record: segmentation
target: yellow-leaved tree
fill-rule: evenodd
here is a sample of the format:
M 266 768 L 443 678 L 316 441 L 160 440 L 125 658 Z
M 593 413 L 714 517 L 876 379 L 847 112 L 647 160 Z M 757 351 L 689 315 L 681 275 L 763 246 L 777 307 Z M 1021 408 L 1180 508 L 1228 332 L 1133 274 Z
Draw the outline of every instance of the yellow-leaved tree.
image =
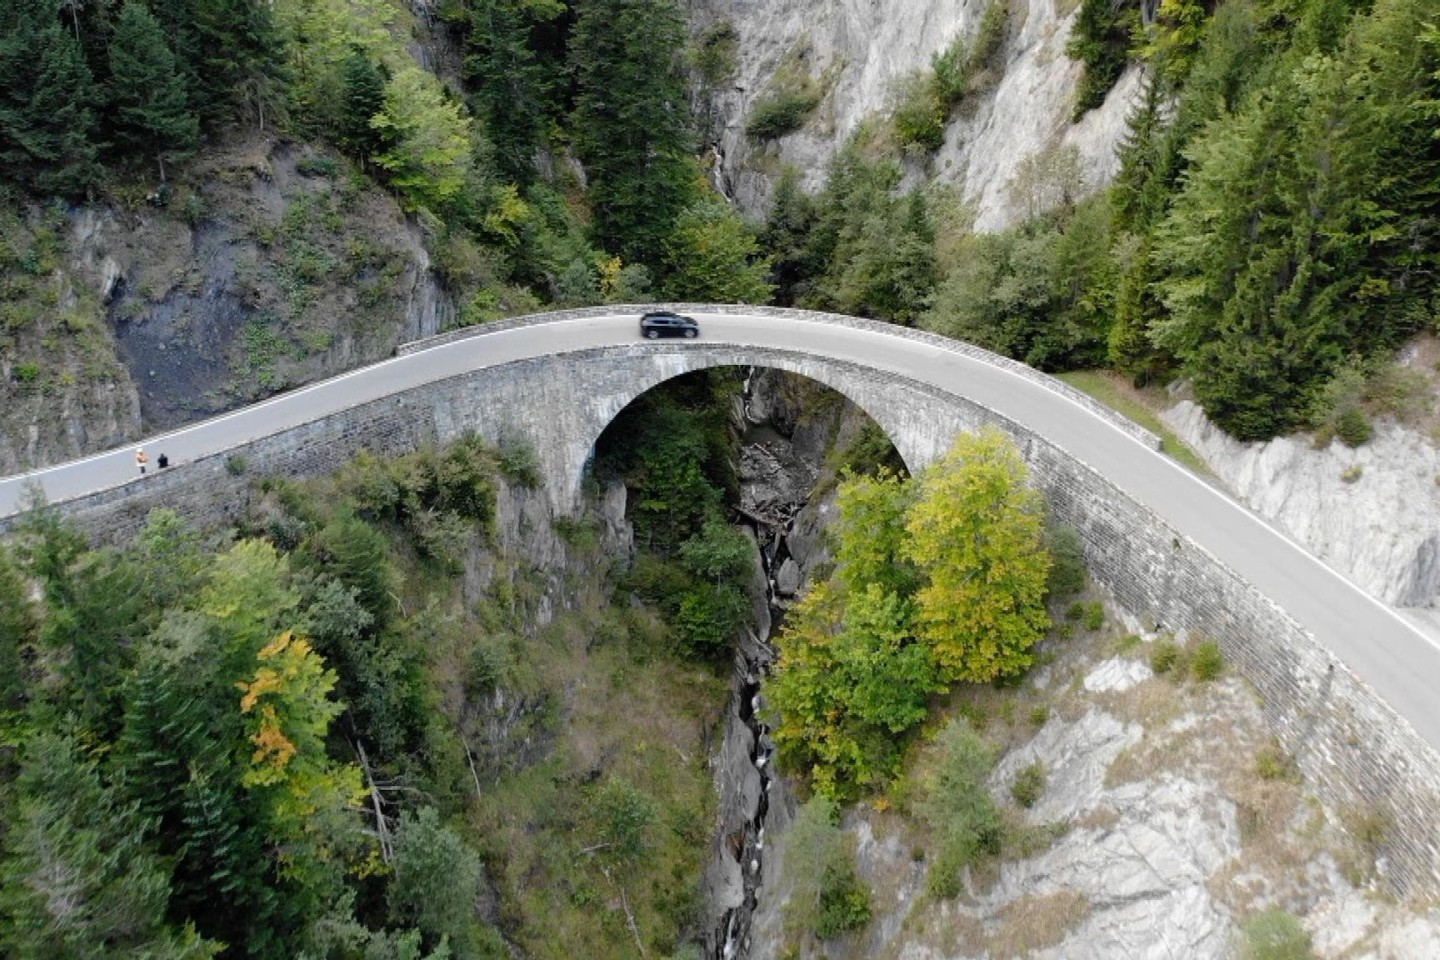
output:
M 1017 451 L 1004 435 L 994 428 L 960 436 L 947 453 L 918 476 L 918 493 L 906 516 L 905 553 L 922 575 L 923 584 L 916 594 L 916 635 L 929 646 L 943 682 L 984 682 L 1023 671 L 1031 663 L 1030 649 L 1050 625 L 1045 605 L 1047 578 L 1051 561 L 1043 542 L 1044 504 L 1041 495 L 1027 485 L 1027 470 Z
M 344 708 L 329 697 L 338 679 L 304 638 L 286 630 L 258 652 L 253 676 L 236 684 L 241 694 L 240 708 L 253 752 L 241 779 L 244 786 L 265 796 L 269 835 L 280 842 L 282 868 L 287 872 L 303 874 L 336 862 L 355 861 L 364 844 L 351 816 L 364 796 L 360 771 L 355 765 L 335 763 L 326 753 L 325 740 L 330 724 Z

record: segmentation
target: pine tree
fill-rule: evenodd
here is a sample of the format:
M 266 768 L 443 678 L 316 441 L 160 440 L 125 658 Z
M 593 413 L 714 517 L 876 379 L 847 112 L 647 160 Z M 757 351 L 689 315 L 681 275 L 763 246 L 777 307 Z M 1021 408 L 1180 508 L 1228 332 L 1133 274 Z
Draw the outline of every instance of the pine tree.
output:
M 45 12 L 45 6 L 12 1 L 10 10 L 0 11 L 9 25 L 0 36 L 0 169 L 17 182 L 40 193 L 73 196 L 86 193 L 98 182 L 101 172 L 97 158 L 94 83 L 79 44 L 72 33 Z
M 589 177 L 594 236 L 606 250 L 620 254 L 626 261 L 655 264 L 663 258 L 663 243 L 679 214 L 692 200 L 696 175 L 690 156 L 692 126 L 678 58 L 685 45 L 684 27 L 673 0 L 594 0 L 580 8 L 571 43 L 578 93 L 574 121 L 577 150 Z
M 157 160 L 161 182 L 166 180 L 165 162 L 181 160 L 194 149 L 198 140 L 198 120 L 189 107 L 186 85 L 160 24 L 144 5 L 136 0 L 128 0 L 121 12 L 109 47 L 110 69 L 110 99 L 116 114 L 115 129 L 120 145 L 137 152 L 151 152 Z

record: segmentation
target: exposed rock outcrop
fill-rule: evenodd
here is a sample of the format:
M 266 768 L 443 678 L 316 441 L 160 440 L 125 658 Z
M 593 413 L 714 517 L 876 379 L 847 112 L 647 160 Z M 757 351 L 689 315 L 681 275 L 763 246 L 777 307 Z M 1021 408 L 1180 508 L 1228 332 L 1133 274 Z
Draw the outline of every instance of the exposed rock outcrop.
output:
M 1401 607 L 1433 607 L 1440 596 L 1440 451 L 1426 438 L 1394 422 L 1379 423 L 1371 440 L 1355 449 L 1336 441 L 1318 450 L 1304 437 L 1284 437 L 1261 443 L 1238 442 L 1213 425 L 1194 402 L 1182 401 L 1161 416 L 1235 494 L 1261 515 L 1281 525 L 1305 545 L 1378 598 Z
M 739 35 L 737 73 L 710 97 L 711 133 L 721 187 L 749 212 L 763 211 L 780 168 L 794 166 L 807 190 L 824 183 L 830 160 L 865 119 L 882 114 L 892 106 L 896 87 L 907 77 L 930 66 L 931 58 L 959 35 L 974 33 L 988 0 L 947 3 L 940 0 L 842 0 L 833 3 L 816 0 L 704 0 L 693 12 L 697 27 L 728 21 Z M 1115 149 L 1124 133 L 1126 117 L 1143 89 L 1140 72 L 1133 68 L 1120 79 L 1104 105 L 1071 124 L 1075 90 L 1083 68 L 1064 53 L 1080 5 L 1047 0 L 1014 0 L 1006 41 L 994 69 L 993 85 L 967 99 L 947 128 L 944 144 L 924 168 L 913 164 L 910 174 L 956 184 L 975 209 L 977 230 L 997 230 L 1016 223 L 1025 210 L 1008 189 L 1018 162 L 1051 146 L 1072 145 L 1077 149 L 1086 185 L 1092 189 L 1110 181 L 1116 169 Z M 786 61 L 800 64 L 827 92 L 806 126 L 772 144 L 753 144 L 744 134 L 747 117 Z

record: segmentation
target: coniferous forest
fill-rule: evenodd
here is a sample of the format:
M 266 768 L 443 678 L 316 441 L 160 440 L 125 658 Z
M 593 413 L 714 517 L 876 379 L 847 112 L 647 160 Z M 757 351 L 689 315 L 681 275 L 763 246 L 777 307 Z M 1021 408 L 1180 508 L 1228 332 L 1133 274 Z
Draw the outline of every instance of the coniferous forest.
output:
M 1115 182 L 1099 190 L 1082 182 L 1076 157 L 1060 147 L 1020 162 L 1008 187 L 1030 216 L 1004 233 L 977 234 L 954 188 L 927 175 L 948 118 L 988 81 L 1013 15 L 1003 0 L 841 147 L 818 193 L 781 170 L 764 219 L 748 220 L 709 185 L 696 106 L 734 70 L 724 30 L 691 38 L 676 0 L 440 0 L 423 15 L 395 0 L 0 0 L 0 353 L 18 390 L 46 373 L 12 351 L 55 300 L 46 292 L 64 219 L 87 204 L 175 206 L 205 218 L 189 172 L 211 149 L 256 135 L 316 146 L 323 171 L 352 188 L 388 191 L 417 225 L 462 326 L 555 306 L 676 300 L 775 303 L 864 315 L 966 339 L 1050 371 L 1110 368 L 1142 384 L 1183 380 L 1217 425 L 1247 441 L 1308 429 L 1364 439 L 1366 406 L 1407 337 L 1440 330 L 1440 15 L 1432 0 L 1082 0 L 1068 54 L 1086 66 L 1075 115 L 1097 106 L 1130 64 L 1145 64 L 1145 95 L 1131 115 Z M 734 482 L 719 374 L 652 397 L 617 423 L 597 466 L 631 484 L 639 554 L 630 570 L 600 570 L 593 606 L 531 639 L 542 590 L 519 560 L 477 597 L 465 574 L 478 551 L 493 549 L 497 491 L 535 488 L 533 455 L 470 441 L 386 463 L 365 457 L 315 484 L 268 483 L 238 531 L 195 531 L 159 512 L 132 543 L 94 549 L 52 512 L 36 510 L 0 556 L 0 953 L 17 957 L 405 959 L 605 954 L 645 938 L 655 952 L 675 950 L 695 917 L 696 875 L 714 811 L 698 739 L 688 780 L 645 755 L 645 706 L 607 738 L 637 745 L 599 762 L 474 756 L 469 735 L 504 689 L 536 742 L 553 735 L 556 705 L 582 687 L 543 652 L 578 644 L 609 677 L 588 695 L 604 700 L 642 667 L 657 699 L 694 705 L 686 730 L 713 722 L 727 640 L 746 616 L 750 547 L 723 522 Z M 1046 620 L 1038 506 L 1019 501 L 1012 524 L 1031 558 L 1013 649 L 987 663 L 946 647 L 924 585 L 953 574 L 951 559 L 925 537 L 955 498 L 936 478 L 911 485 L 884 473 L 846 487 L 847 568 L 799 607 L 775 701 L 789 711 L 776 736 L 819 797 L 818 834 L 844 803 L 894 778 L 932 695 L 959 681 L 990 681 L 1023 669 Z M 768 104 L 748 134 L 761 143 L 803 123 L 815 91 Z M 891 674 L 855 680 L 829 637 L 843 633 L 856 661 L 888 651 Z M 601 569 L 596 529 L 579 523 L 556 533 Z M 455 54 L 423 67 L 411 48 L 418 36 Z M 974 455 L 1008 477 L 1008 456 L 987 448 Z M 978 747 L 940 743 L 968 768 Z M 94 346 L 79 319 L 59 333 Z

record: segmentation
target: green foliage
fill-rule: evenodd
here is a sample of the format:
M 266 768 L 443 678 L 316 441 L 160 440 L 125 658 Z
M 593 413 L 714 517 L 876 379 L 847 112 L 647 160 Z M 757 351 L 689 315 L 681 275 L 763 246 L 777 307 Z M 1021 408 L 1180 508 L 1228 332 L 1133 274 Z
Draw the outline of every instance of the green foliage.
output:
M 799 129 L 818 106 L 822 98 L 821 92 L 814 83 L 807 79 L 803 82 L 770 91 L 756 100 L 751 106 L 745 128 L 746 136 L 754 141 L 774 140 Z
M 719 20 L 709 25 L 699 34 L 690 53 L 690 61 L 705 83 L 714 87 L 733 76 L 738 67 L 739 33 L 729 20 Z
M 782 183 L 764 240 L 768 248 L 775 251 L 779 302 L 792 301 L 803 307 L 836 310 L 909 324 L 920 313 L 936 281 L 935 234 L 925 196 L 917 192 L 897 196 L 901 171 L 893 161 L 867 161 L 854 141 L 843 149 L 832 165 L 830 179 L 823 193 L 813 200 L 803 198 Z
M 191 111 L 184 74 L 165 38 L 162 25 L 139 0 L 127 0 L 120 13 L 108 46 L 112 108 L 115 112 L 115 135 L 119 143 L 136 153 L 148 153 L 156 157 L 164 181 L 166 161 L 175 162 L 189 155 L 197 145 L 199 136 L 198 117 Z
M 903 81 L 898 89 L 891 119 L 897 137 L 901 143 L 917 146 L 932 153 L 943 145 L 945 125 L 948 115 L 945 102 L 937 95 L 934 88 L 940 82 L 928 82 L 924 76 L 914 76 Z
M 809 932 L 823 939 L 863 927 L 871 919 L 869 893 L 856 874 L 851 841 L 838 825 L 839 811 L 834 801 L 816 796 L 800 807 L 790 828 L 786 850 L 787 874 L 792 880 L 791 893 L 784 906 L 784 924 L 792 936 Z
M 0 542 L 0 730 L 8 729 L 9 723 L 5 718 L 13 716 L 24 704 L 28 685 L 23 662 L 30 646 L 38 637 L 39 620 L 30 599 L 24 578 L 8 547 Z
M 914 810 L 931 831 L 933 853 L 927 886 L 932 895 L 948 899 L 959 895 L 961 870 L 986 856 L 998 854 L 1002 835 L 1002 824 L 998 810 L 986 786 L 986 780 L 994 763 L 993 752 L 964 719 L 955 719 L 943 729 L 932 747 L 932 761 L 924 766 L 924 777 L 919 784 Z
M 773 731 L 785 763 L 809 776 L 818 795 L 848 799 L 895 776 L 905 739 L 927 716 L 929 696 L 960 680 L 991 680 L 1029 665 L 1029 648 L 1048 626 L 1043 601 L 1049 562 L 1041 540 L 1039 500 L 1025 488 L 1019 456 L 995 434 L 959 440 L 951 454 L 907 484 L 884 472 L 873 478 L 850 478 L 840 485 L 835 579 L 815 584 L 788 615 L 779 641 L 780 657 L 767 691 L 780 718 Z
M 918 499 L 906 516 L 906 556 L 919 567 L 925 582 L 915 595 L 917 636 L 929 646 L 943 681 L 986 681 L 1023 671 L 1030 663 L 1029 649 L 1050 625 L 1043 601 L 1051 562 L 1043 546 L 1044 504 L 1038 493 L 1026 486 L 1026 470 L 1015 449 L 997 430 L 959 437 L 948 452 L 918 477 Z
M 1083 590 L 1087 582 L 1087 569 L 1085 564 L 1082 545 L 1078 532 L 1069 526 L 1049 529 L 1046 535 L 1046 545 L 1052 559 L 1047 585 L 1047 595 L 1052 601 L 1071 597 Z
M 1310 934 L 1305 930 L 1299 919 L 1278 907 L 1249 916 L 1241 925 L 1242 938 L 1241 957 L 1245 960 L 1309 960 L 1315 956 L 1312 950 Z
M 1009 7 L 1007 0 L 993 0 L 986 7 L 973 36 L 958 35 L 942 50 L 932 55 L 929 72 L 915 75 L 901 82 L 891 120 L 897 137 L 902 144 L 913 145 L 932 152 L 943 144 L 945 126 L 951 114 L 967 95 L 975 92 L 984 73 L 1004 43 L 1008 27 Z
M 667 272 L 664 291 L 669 298 L 681 301 L 765 304 L 769 301 L 772 289 L 766 278 L 770 263 L 760 256 L 754 234 L 748 225 L 718 197 L 710 196 L 689 206 L 680 213 L 669 236 L 664 241 L 664 262 Z
M 1037 761 L 1022 769 L 1017 775 L 1011 786 L 1011 796 L 1019 806 L 1028 809 L 1034 806 L 1044 792 L 1046 784 L 1046 771 L 1043 762 Z
M 474 93 L 472 102 L 493 146 L 493 158 L 502 177 L 523 185 L 535 178 L 534 159 L 537 149 L 544 144 L 548 125 L 563 108 L 560 102 L 565 86 L 553 79 L 567 68 L 545 44 L 532 42 L 532 38 L 556 32 L 566 8 L 559 3 L 516 0 L 466 0 L 453 6 L 464 7 L 463 23 L 466 41 L 464 67 L 465 77 Z
M 384 149 L 385 138 L 372 121 L 384 111 L 387 76 L 385 70 L 358 47 L 351 50 L 343 63 L 342 74 L 341 99 L 335 134 L 340 145 L 352 155 L 367 160 Z
M 481 889 L 482 865 L 479 857 L 458 834 L 442 823 L 434 807 L 424 806 L 414 813 L 406 812 L 402 817 L 395 836 L 393 866 L 394 876 L 387 893 L 391 919 L 422 932 L 426 949 L 433 950 L 447 943 L 457 960 L 478 957 L 478 933 L 475 920 L 475 903 Z
M 1182 651 L 1173 641 L 1167 639 L 1156 641 L 1152 649 L 1150 661 L 1152 669 L 1156 674 L 1166 674 L 1176 670 L 1183 662 Z
M 692 129 L 678 60 L 684 47 L 684 26 L 674 0 L 597 0 L 580 6 L 570 40 L 576 87 L 573 133 L 577 152 L 589 177 L 593 235 L 600 245 L 630 262 L 655 264 L 663 260 L 663 245 L 677 217 L 695 196 L 696 172 L 690 157 Z
M 1418 245 L 1410 239 L 1433 196 L 1440 146 L 1419 121 L 1421 101 L 1434 97 L 1433 54 L 1412 28 L 1420 9 L 1414 0 L 1386 0 L 1355 19 L 1333 54 L 1308 51 L 1313 38 L 1300 31 L 1260 92 L 1239 98 L 1231 115 L 1204 128 L 1185 151 L 1188 165 L 1182 187 L 1156 233 L 1151 262 L 1159 275 L 1155 285 L 1168 314 L 1150 323 L 1154 342 L 1179 358 L 1199 400 L 1216 422 L 1240 439 L 1263 439 L 1301 425 L 1324 384 L 1350 355 L 1368 356 L 1394 346 L 1421 322 L 1420 300 L 1432 296 L 1429 282 L 1411 282 L 1414 267 L 1438 255 L 1429 231 Z
M 840 579 L 848 591 L 858 593 L 874 584 L 886 592 L 901 596 L 912 595 L 918 583 L 918 572 L 905 553 L 906 532 L 903 520 L 915 497 L 910 484 L 896 475 L 883 471 L 872 477 L 853 477 L 842 483 L 837 505 L 838 517 L 835 558 Z
M 26 744 L 24 764 L 16 787 L 18 798 L 9 812 L 0 879 L 0 941 L 8 955 L 20 958 L 78 958 L 125 955 L 197 960 L 218 955 L 222 945 L 201 940 L 192 929 L 174 930 L 165 921 L 170 884 L 165 863 L 147 850 L 142 840 L 146 827 L 136 806 L 102 783 L 95 767 L 84 759 L 74 741 L 49 733 L 37 735 Z
M 653 801 L 624 779 L 616 778 L 607 782 L 594 796 L 592 814 L 605 856 L 621 863 L 633 862 L 644 856 L 650 844 L 648 834 L 656 818 L 656 808 Z
M 893 443 L 879 425 L 867 419 L 838 455 L 837 471 L 862 476 L 875 476 L 883 473 L 900 474 L 905 470 L 904 463 Z
M 956 255 L 960 258 L 917 323 L 922 328 L 968 341 L 1048 370 L 1095 366 L 1104 358 L 1117 281 L 1116 266 L 1108 252 L 1112 239 L 1109 209 L 1097 198 L 1072 205 L 1077 185 L 1065 155 L 1057 154 L 1026 163 L 1012 184 L 1012 191 L 1023 195 L 1025 205 L 1037 213 L 1054 209 L 1047 216 L 1005 233 L 964 238 Z
M 1223 670 L 1224 662 L 1218 643 L 1212 639 L 1205 639 L 1198 644 L 1191 658 L 1191 671 L 1196 680 L 1207 682 L 1218 678 Z
M 1334 428 L 1337 436 L 1348 446 L 1353 448 L 1362 445 L 1370 440 L 1373 434 L 1373 428 L 1369 420 L 1360 409 L 1352 407 L 1343 410 L 1336 416 Z
M 1133 38 L 1140 25 L 1140 5 L 1129 0 L 1082 0 L 1080 12 L 1066 51 L 1067 55 L 1084 63 L 1085 71 L 1077 96 L 1073 119 L 1078 120 L 1088 111 L 1101 105 L 1128 63 Z M 1162 0 L 1162 6 L 1170 0 Z
M 408 208 L 442 216 L 453 209 L 471 180 L 471 122 L 460 105 L 448 99 L 435 76 L 412 65 L 397 70 L 385 87 L 384 108 L 369 121 L 387 147 L 373 157 L 375 164 L 388 173 L 391 184 L 400 192 Z
M 538 456 L 533 445 L 526 438 L 506 437 L 500 444 L 497 452 L 499 468 L 508 480 L 527 489 L 537 489 L 543 482 L 543 477 Z
M 54 18 L 54 7 L 11 0 L 0 11 L 6 25 L 0 36 L 0 149 L 0 164 L 6 179 L 43 194 L 82 196 L 98 183 L 101 171 L 98 161 L 96 107 L 99 96 L 79 41 Z

